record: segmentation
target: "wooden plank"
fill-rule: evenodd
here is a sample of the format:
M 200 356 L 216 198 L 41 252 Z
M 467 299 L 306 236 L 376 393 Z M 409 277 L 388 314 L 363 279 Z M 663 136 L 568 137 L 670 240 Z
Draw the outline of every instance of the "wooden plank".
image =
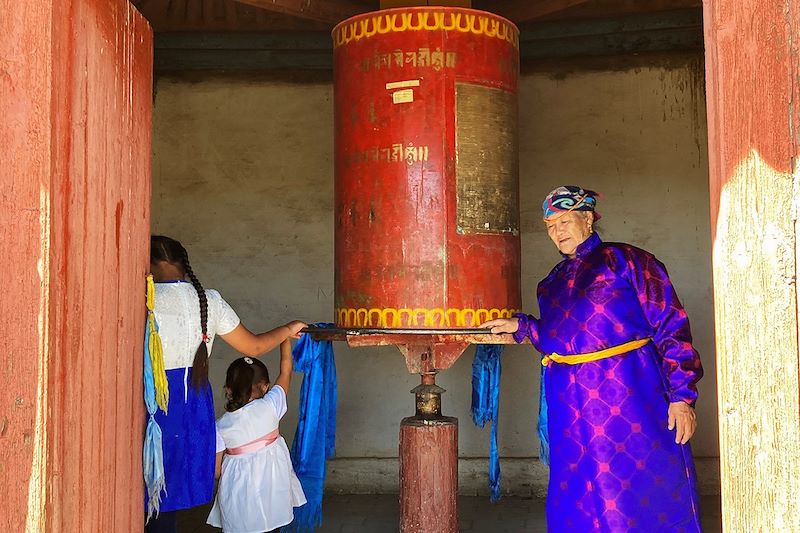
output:
M 369 11 L 365 6 L 344 0 L 236 0 L 240 2 L 258 7 L 268 11 L 285 14 L 301 18 L 325 23 L 333 25 L 338 23 L 357 14 Z
M 473 7 L 471 0 L 390 0 L 380 0 L 380 9 L 388 9 L 400 7 L 430 6 L 451 7 L 462 7 L 469 8 Z
M 47 407 L 39 386 L 46 377 L 48 354 L 47 337 L 50 260 L 48 251 L 50 186 L 50 86 L 51 51 L 49 46 L 52 6 L 45 2 L 19 4 L 12 0 L 0 0 L 0 104 L 0 177 L 0 237 L 4 251 L 0 258 L 0 281 L 5 292 L 0 301 L 0 312 L 8 332 L 0 358 L 0 484 L 3 488 L 3 496 L 0 500 L 0 531 L 40 531 L 44 528 L 45 488 L 47 471 L 45 417 Z
M 48 529 L 55 531 L 133 531 L 142 529 L 141 441 L 144 416 L 141 398 L 141 355 L 143 330 L 141 288 L 148 261 L 151 107 L 152 97 L 152 33 L 145 19 L 124 0 L 72 0 L 58 3 L 53 48 L 59 53 L 53 77 L 53 173 L 54 193 L 51 247 L 53 261 L 51 323 L 52 366 L 50 388 L 52 407 L 50 460 L 56 473 L 50 483 Z
M 132 0 L 132 2 L 150 22 L 156 32 L 197 32 L 262 32 L 321 31 L 330 30 L 330 24 L 315 22 L 259 8 L 232 0 Z
M 711 207 L 718 380 L 723 525 L 727 531 L 744 532 L 800 531 L 800 381 L 798 335 L 798 235 L 797 214 L 800 207 L 799 127 L 800 88 L 796 82 L 800 69 L 800 4 L 791 0 L 706 0 L 704 15 L 705 22 Z
M 157 50 L 190 50 L 194 49 L 209 50 L 225 50 L 242 51 L 251 50 L 324 51 L 331 52 L 333 47 L 330 32 L 308 32 L 234 33 L 214 33 L 174 32 L 172 33 L 157 33 L 154 37 L 154 45 Z
M 301 52 L 293 51 L 283 52 L 271 50 L 253 50 L 237 51 L 215 50 L 160 50 L 156 53 L 154 67 L 157 72 L 191 70 L 210 70 L 233 71 L 303 69 L 314 70 L 331 70 L 333 66 L 332 51 L 316 52 Z
M 568 9 L 588 2 L 590 0 L 528 0 L 524 1 L 514 0 L 496 0 L 484 6 L 486 10 L 505 17 L 518 24 L 519 24 L 561 12 Z
M 13 156 L 12 165 L 3 164 L 2 217 L 3 242 L 10 245 L 3 257 L 0 276 L 8 292 L 0 305 L 14 332 L 2 357 L 8 358 L 0 371 L 0 477 L 6 490 L 0 520 L 1 531 L 141 531 L 143 518 L 141 450 L 143 419 L 141 372 L 143 325 L 143 279 L 148 263 L 151 104 L 152 100 L 152 33 L 145 19 L 125 0 L 61 0 L 14 7 L 0 4 L 1 12 L 14 14 L 0 39 L 2 58 L 9 58 L 14 91 L 0 91 L 0 108 L 8 119 L 0 124 L 0 140 Z
M 699 10 L 702 6 L 702 0 L 649 0 L 645 2 L 641 0 L 591 0 L 542 17 L 538 17 L 537 20 L 571 20 L 619 17 L 640 14 L 650 15 L 660 12 L 666 12 L 694 8 Z M 485 0 L 481 2 L 476 2 L 476 8 L 492 10 L 493 0 Z
M 702 50 L 703 41 L 701 32 L 697 29 L 678 29 L 655 32 L 632 32 L 624 34 L 615 34 L 600 36 L 589 36 L 545 42 L 538 46 L 534 46 L 534 42 L 529 42 L 528 46 L 521 45 L 521 60 L 595 56 L 623 55 L 649 52 Z
M 621 36 L 634 33 L 637 39 L 642 35 L 655 34 L 660 31 L 691 30 L 696 32 L 702 39 L 702 10 L 698 8 L 660 13 L 631 15 L 620 17 L 609 17 L 586 20 L 554 21 L 531 23 L 520 28 L 520 39 L 521 43 L 528 41 L 563 40 L 593 36 Z
M 521 29 L 520 46 L 522 60 L 586 56 L 615 55 L 643 52 L 697 50 L 702 49 L 702 12 L 698 9 L 683 11 L 584 21 L 552 21 L 528 24 Z M 156 34 L 155 67 L 157 71 L 196 70 L 237 70 L 308 69 L 328 70 L 332 68 L 332 46 L 329 34 L 313 32 L 287 34 L 283 33 L 176 33 Z

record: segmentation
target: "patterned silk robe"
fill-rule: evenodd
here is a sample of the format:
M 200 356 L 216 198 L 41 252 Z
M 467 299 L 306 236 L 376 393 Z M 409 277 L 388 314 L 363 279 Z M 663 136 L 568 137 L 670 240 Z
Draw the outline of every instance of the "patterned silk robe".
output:
M 675 444 L 675 431 L 668 430 L 668 402 L 683 401 L 693 405 L 697 397 L 696 383 L 704 374 L 697 351 L 693 347 L 688 319 L 664 267 L 652 254 L 627 244 L 603 243 L 595 233 L 576 249 L 576 257 L 561 261 L 537 287 L 541 319 L 522 314 L 515 338 L 519 343 L 527 336 L 541 353 L 567 355 L 589 353 L 638 339 L 653 339 L 642 348 L 606 359 L 574 365 L 550 362 L 544 376 L 550 444 L 550 476 L 547 501 L 547 520 L 549 532 L 700 532 L 696 475 L 690 445 Z

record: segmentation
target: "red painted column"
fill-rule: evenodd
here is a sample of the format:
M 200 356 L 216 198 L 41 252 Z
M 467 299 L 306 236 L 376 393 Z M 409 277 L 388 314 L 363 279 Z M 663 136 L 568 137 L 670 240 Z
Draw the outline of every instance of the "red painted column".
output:
M 0 531 L 141 531 L 143 519 L 141 456 L 143 417 L 141 374 L 144 278 L 148 265 L 152 79 L 152 32 L 145 19 L 125 0 L 67 0 L 55 2 L 16 2 L 0 0 L 0 145 L 2 149 L 0 217 L 4 253 L 0 259 L 0 282 L 5 289 L 0 304 L 7 331 L 0 367 L 0 481 L 5 491 L 0 503 Z
M 4 487 L 0 505 L 0 531 L 24 531 L 28 514 L 29 482 L 40 471 L 33 458 L 43 454 L 41 440 L 37 441 L 37 427 L 42 427 L 43 407 L 37 399 L 47 347 L 46 331 L 49 257 L 47 245 L 49 238 L 50 142 L 51 119 L 49 105 L 50 96 L 49 77 L 51 56 L 49 29 L 53 9 L 45 3 L 20 3 L 9 0 L 0 0 L 0 114 L 0 176 L 0 240 L 4 252 L 0 256 L 0 284 L 4 293 L 0 301 L 0 312 L 6 333 L 3 349 L 0 354 L 0 484 Z
M 457 455 L 458 427 L 457 418 L 447 417 L 428 423 L 410 416 L 402 421 L 400 431 L 400 531 L 404 533 L 454 533 L 458 531 L 457 492 L 457 475 L 458 468 Z
M 719 407 L 721 482 L 723 523 L 726 531 L 800 531 L 800 351 L 798 271 L 800 248 L 798 221 L 800 209 L 800 3 L 793 0 L 705 0 L 704 9 L 712 230 L 714 234 L 713 263 Z

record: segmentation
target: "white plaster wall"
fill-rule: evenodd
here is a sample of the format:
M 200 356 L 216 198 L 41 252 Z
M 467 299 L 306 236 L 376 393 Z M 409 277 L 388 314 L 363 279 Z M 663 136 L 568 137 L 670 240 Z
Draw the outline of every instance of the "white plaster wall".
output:
M 159 79 L 154 116 L 153 231 L 178 238 L 188 247 L 196 273 L 207 287 L 218 288 L 252 330 L 264 330 L 296 317 L 310 321 L 333 321 L 333 275 L 332 88 L 329 78 L 298 81 L 210 75 Z M 604 193 L 600 203 L 602 236 L 608 240 L 625 241 L 649 249 L 666 264 L 691 319 L 696 342 L 706 368 L 698 409 L 700 428 L 694 442 L 696 456 L 718 456 L 710 265 L 709 203 L 702 70 L 698 59 L 686 58 L 662 67 L 597 70 L 553 68 L 523 74 L 520 90 L 520 152 L 524 306 L 536 313 L 535 285 L 560 258 L 542 229 L 540 203 L 544 195 L 557 184 L 576 183 Z M 374 459 L 396 456 L 399 420 L 413 413 L 412 389 L 419 379 L 408 374 L 399 352 L 395 348 L 352 349 L 336 344 L 339 385 L 337 456 Z M 531 457 L 538 451 L 535 429 L 539 361 L 530 348 L 510 347 L 504 356 L 499 437 L 502 457 Z M 437 380 L 448 391 L 443 398 L 444 413 L 460 418 L 460 456 L 486 457 L 489 429 L 474 429 L 469 416 L 471 350 Z M 213 355 L 210 372 L 219 411 L 225 369 L 236 354 L 219 342 Z M 291 441 L 297 420 L 292 407 L 282 425 L 282 433 Z M 296 373 L 289 405 L 295 405 L 301 376 Z M 277 371 L 277 352 L 266 356 L 267 365 Z

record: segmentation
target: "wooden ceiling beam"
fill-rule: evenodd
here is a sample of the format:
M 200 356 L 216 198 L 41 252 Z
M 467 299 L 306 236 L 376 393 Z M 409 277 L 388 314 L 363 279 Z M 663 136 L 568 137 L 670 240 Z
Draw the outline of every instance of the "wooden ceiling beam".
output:
M 334 25 L 354 15 L 369 11 L 365 6 L 345 0 L 236 0 L 239 2 L 258 7 L 265 10 Z
M 563 11 L 572 7 L 589 2 L 591 0 L 497 0 L 490 2 L 484 2 L 482 7 L 489 11 L 505 17 L 518 24 L 530 21 Z
M 520 54 L 523 64 L 538 65 L 538 61 L 575 57 L 608 56 L 620 56 L 653 52 L 689 52 L 696 55 L 703 50 L 702 8 L 590 20 L 537 21 L 522 27 L 520 38 Z M 254 71 L 277 70 L 313 70 L 330 71 L 333 67 L 332 41 L 328 32 L 288 32 L 282 31 L 242 33 L 203 33 L 182 31 L 155 34 L 154 69 L 159 72 L 203 70 Z M 602 61 L 591 64 L 603 65 Z

